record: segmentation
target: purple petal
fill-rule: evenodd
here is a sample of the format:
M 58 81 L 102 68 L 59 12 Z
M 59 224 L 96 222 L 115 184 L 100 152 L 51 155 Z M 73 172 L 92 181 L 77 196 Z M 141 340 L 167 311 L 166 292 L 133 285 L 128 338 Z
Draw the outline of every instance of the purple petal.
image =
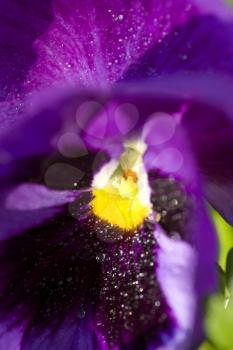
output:
M 232 153 L 233 145 L 233 120 L 227 118 L 221 111 L 214 111 L 209 108 L 203 108 L 203 105 L 195 108 L 190 108 L 187 113 L 184 119 L 184 123 L 186 124 L 189 134 L 192 135 L 192 141 L 196 157 L 201 171 L 206 182 L 206 187 L 205 194 L 210 202 L 221 214 L 225 219 L 231 223 L 233 223 L 233 203 L 232 199 L 233 181 L 233 157 Z M 202 119 L 202 123 L 198 121 Z
M 43 34 L 38 38 L 34 36 L 33 47 L 36 57 L 31 53 L 32 59 L 28 58 L 31 68 L 28 76 L 26 73 L 29 63 L 25 63 L 21 69 L 24 74 L 24 85 L 23 90 L 32 91 L 39 86 L 48 87 L 57 84 L 75 84 L 89 86 L 95 86 L 106 85 L 119 79 L 127 68 L 139 58 L 151 47 L 165 36 L 174 27 L 187 21 L 191 16 L 203 13 L 217 13 L 225 18 L 230 16 L 227 5 L 218 1 L 214 5 L 209 1 L 203 5 L 200 1 L 180 0 L 173 2 L 165 1 L 155 2 L 151 0 L 125 3 L 109 1 L 91 2 L 72 0 L 69 5 L 63 0 L 56 0 L 44 6 L 39 11 L 40 16 L 35 20 L 35 13 L 25 20 L 30 21 L 21 31 L 21 42 L 31 43 L 31 33 L 28 40 L 28 33 L 24 30 L 29 26 L 34 29 L 36 23 Z M 21 18 L 18 12 L 26 10 L 15 5 L 11 10 L 16 18 Z M 53 21 L 50 17 L 52 11 Z M 20 36 L 17 31 L 16 37 Z M 12 28 L 7 22 L 8 27 Z M 16 49 L 14 54 L 18 53 Z
M 184 292 L 183 298 L 191 305 L 197 295 L 203 295 L 213 287 L 213 282 L 209 283 L 212 276 L 210 272 L 204 282 L 204 274 L 198 274 L 198 280 L 191 272 L 187 275 L 187 267 L 192 259 L 192 248 L 188 249 L 185 242 L 179 244 L 167 238 L 157 242 L 161 235 L 154 237 L 154 226 L 149 224 L 137 235 L 124 240 L 120 234 L 92 217 L 83 217 L 80 208 L 85 203 L 79 201 L 70 204 L 70 215 L 62 215 L 53 222 L 7 241 L 1 243 L 1 258 L 2 268 L 1 280 L 2 296 L 0 300 L 1 314 L 4 320 L 9 320 L 9 315 L 16 310 L 15 306 L 21 306 L 12 328 L 18 327 L 25 321 L 30 320 L 23 338 L 23 350 L 44 348 L 48 350 L 51 345 L 73 346 L 79 350 L 81 345 L 87 347 L 94 342 L 92 330 L 93 324 L 98 337 L 98 341 L 104 350 L 108 347 L 102 341 L 120 335 L 120 341 L 124 343 L 153 344 L 154 349 L 162 343 L 168 348 L 173 344 L 179 344 L 180 348 L 188 336 L 188 332 L 192 325 L 187 324 L 182 328 L 184 321 L 170 299 L 167 288 L 173 282 L 177 297 Z M 193 218 L 192 229 L 185 238 L 192 241 L 202 268 L 206 271 L 212 267 L 213 251 L 213 238 L 212 233 L 202 219 L 201 211 Z M 188 253 L 178 276 L 187 276 L 185 288 L 178 277 L 175 281 L 171 272 L 159 273 L 167 263 L 180 264 L 179 254 L 172 258 L 169 253 L 169 246 L 178 246 L 178 253 L 183 249 Z M 95 318 L 90 320 L 89 309 L 90 303 L 98 310 Z M 208 254 L 204 255 L 202 249 L 208 243 Z M 76 332 L 84 333 L 85 337 L 75 337 Z M 70 337 L 60 338 L 65 330 Z M 192 294 L 186 295 L 188 284 L 190 287 L 189 292 L 195 290 Z M 204 227 L 205 241 L 200 227 Z M 85 199 L 89 204 L 90 196 Z M 195 281 L 200 288 L 196 289 Z M 117 310 L 117 318 L 113 318 Z M 111 335 L 107 334 L 110 329 Z
M 179 343 L 183 345 L 185 350 L 187 347 L 187 340 L 192 340 L 197 347 L 202 338 L 203 334 L 201 319 L 203 301 L 205 297 L 215 289 L 216 285 L 215 267 L 217 252 L 217 242 L 214 230 L 205 212 L 203 204 L 197 211 L 191 222 L 189 234 L 193 244 L 179 240 L 175 240 L 164 235 L 161 230 L 156 230 L 155 235 L 159 244 L 157 273 L 160 284 L 168 303 L 171 308 L 178 323 L 178 327 L 176 336 L 173 340 L 173 347 L 179 349 Z
M 192 206 L 189 211 L 188 219 L 183 229 L 183 239 L 180 238 L 181 232 L 174 226 L 174 232 L 164 231 L 158 227 L 155 231 L 155 250 L 153 246 L 154 242 L 150 238 L 149 230 L 145 228 L 146 236 L 144 241 L 143 230 L 136 236 L 110 246 L 107 250 L 102 263 L 103 274 L 102 278 L 100 303 L 98 307 L 96 319 L 96 328 L 99 341 L 105 344 L 104 350 L 109 348 L 106 342 L 115 344 L 114 348 L 118 349 L 117 345 L 119 341 L 129 345 L 129 349 L 136 348 L 136 344 L 142 344 L 146 343 L 153 349 L 158 347 L 162 343 L 165 349 L 187 349 L 192 340 L 197 346 L 202 337 L 202 325 L 200 321 L 200 312 L 205 297 L 216 288 L 215 266 L 217 253 L 215 232 L 210 223 L 200 196 L 193 193 L 191 198 Z M 159 335 L 156 331 L 160 324 L 161 318 L 166 316 L 167 320 L 162 328 L 159 328 Z M 153 280 L 157 289 L 153 293 L 154 299 L 148 296 L 153 285 Z M 164 193 L 156 192 L 157 196 L 164 197 Z M 152 304 L 159 306 L 156 313 Z M 147 333 L 150 325 L 154 331 Z M 153 273 L 148 275 L 151 267 L 153 267 Z M 154 260 L 149 260 L 154 254 Z M 143 319 L 143 326 L 139 323 Z M 168 222 L 172 217 L 167 217 Z M 174 188 L 176 195 L 178 190 Z M 151 247 L 154 253 L 150 251 Z
M 1 79 L 0 86 L 0 105 L 1 115 L 0 119 L 1 125 L 1 131 L 12 126 L 20 117 L 20 111 L 23 105 L 20 92 L 27 78 L 27 74 L 37 58 L 37 54 L 33 47 L 35 40 L 46 31 L 52 19 L 51 1 L 37 0 L 33 1 L 33 4 L 27 0 L 23 2 L 11 0 L 1 0 L 0 25 L 0 45 L 1 49 L 0 70 Z
M 210 219 L 209 214 L 199 192 L 196 195 L 196 209 L 190 221 L 190 228 L 191 244 L 195 247 L 197 254 L 196 279 L 195 287 L 199 302 L 195 317 L 195 325 L 193 337 L 193 342 L 198 346 L 203 339 L 203 302 L 207 296 L 215 291 L 217 286 L 216 264 L 218 253 L 218 244 L 214 226 Z
M 211 204 L 231 223 L 233 222 L 232 210 L 233 204 L 231 197 L 232 189 L 233 168 L 232 151 L 233 130 L 232 119 L 232 98 L 230 92 L 232 88 L 232 81 L 227 77 L 232 76 L 233 70 L 233 53 L 232 49 L 233 27 L 232 22 L 223 22 L 216 18 L 206 16 L 193 19 L 185 25 L 176 29 L 166 37 L 162 43 L 149 50 L 139 62 L 128 71 L 125 78 L 144 78 L 150 76 L 160 76 L 160 87 L 155 82 L 153 87 L 154 91 L 169 92 L 176 95 L 183 94 L 187 101 L 184 105 L 183 122 L 188 131 L 190 140 L 201 171 L 206 181 L 206 195 Z M 202 102 L 201 106 L 196 104 L 197 99 Z M 205 72 L 205 78 L 201 77 L 201 72 Z M 168 80 L 165 84 L 167 88 L 163 88 L 164 80 Z M 176 156 L 172 157 L 177 160 Z
M 137 87 L 130 85 L 117 90 L 107 95 L 91 93 L 58 99 L 55 108 L 50 105 L 49 111 L 44 109 L 33 118 L 19 125 L 14 131 L 2 138 L 0 157 L 5 164 L 1 167 L 2 176 L 9 178 L 11 172 L 17 177 L 23 172 L 33 168 L 33 176 L 38 175 L 40 162 L 35 161 L 34 157 L 38 157 L 56 151 L 62 151 L 66 157 L 70 148 L 73 153 L 72 148 L 61 146 L 64 139 L 70 139 L 65 136 L 71 133 L 78 139 L 76 153 L 83 157 L 83 150 L 91 152 L 84 147 L 94 146 L 98 150 L 100 149 L 117 156 L 122 149 L 122 140 L 132 135 L 144 125 L 144 131 L 152 121 L 155 125 L 150 129 L 157 133 L 156 139 L 148 137 L 148 143 L 152 143 L 148 150 L 145 159 L 148 168 L 155 167 L 170 173 L 174 173 L 192 183 L 192 175 L 195 165 L 190 156 L 193 147 L 202 172 L 212 185 L 216 183 L 219 189 L 225 178 L 231 189 L 232 170 L 230 150 L 233 130 L 230 119 L 220 112 L 220 108 L 229 113 L 232 107 L 231 100 L 228 92 L 231 88 L 231 81 L 226 82 L 215 76 L 209 76 L 201 79 L 198 75 L 196 78 L 179 75 L 175 75 L 156 81 L 151 81 Z M 228 206 L 225 206 L 225 192 L 219 198 L 208 193 L 211 202 L 230 222 L 232 214 Z M 84 159 L 78 163 L 79 174 L 73 172 L 71 178 L 81 178 L 87 169 L 82 166 L 79 170 L 79 164 L 84 163 Z M 104 135 L 97 133 L 101 126 L 102 131 L 103 111 L 107 113 L 106 126 Z M 127 115 L 127 124 L 122 126 L 128 130 L 127 135 L 122 128 L 121 117 Z M 14 162 L 28 157 L 31 161 L 27 164 Z M 161 120 L 176 120 L 168 123 L 169 127 L 164 129 L 164 121 L 161 125 Z M 32 173 L 20 178 L 21 182 L 27 180 Z M 217 140 L 217 148 L 212 144 L 213 140 Z M 222 87 L 220 91 L 216 89 L 216 84 Z M 102 108 L 94 108 L 93 102 Z M 68 113 L 60 113 L 65 107 Z M 165 112 L 167 118 L 160 117 Z M 189 132 L 187 142 L 185 132 Z M 83 122 L 80 116 L 85 117 Z M 161 135 L 166 138 L 161 140 Z M 91 109 L 87 110 L 87 104 Z M 209 115 L 209 118 L 203 116 Z
M 231 20 L 232 18 L 232 10 L 228 3 L 225 2 L 225 0 L 215 0 L 214 2 L 210 0 L 208 0 L 204 2 L 201 0 L 194 0 L 194 3 L 201 8 L 203 12 L 208 12 L 208 13 L 217 15 L 222 17 L 226 19 L 230 18 Z
M 159 243 L 158 261 L 157 276 L 168 303 L 172 309 L 178 324 L 178 329 L 176 337 L 173 341 L 173 346 L 181 344 L 187 342 L 187 338 L 190 338 L 193 328 L 195 316 L 197 299 L 195 289 L 195 283 L 196 265 L 197 259 L 195 249 L 193 248 L 187 243 L 183 241 L 177 241 L 164 235 L 164 234 L 161 230 L 157 229 L 155 235 Z
M 153 210 L 159 218 L 159 224 L 164 231 L 171 237 L 180 237 L 184 240 L 187 240 L 189 235 L 187 228 L 188 221 L 193 209 L 193 200 L 191 194 L 187 189 L 184 183 L 178 181 L 173 177 L 171 175 L 167 176 L 163 176 L 159 175 L 155 172 L 149 174 L 150 187 L 151 189 L 151 201 L 153 208 Z
M 5 333 L 0 336 L 1 345 L 8 340 L 13 347 L 20 338 L 21 350 L 50 350 L 52 346 L 62 350 L 65 348 L 77 350 L 88 349 L 96 349 L 96 341 L 92 327 L 92 307 L 95 303 L 98 292 L 99 265 L 95 257 L 97 251 L 92 233 L 87 231 L 86 227 L 82 229 L 70 215 L 62 214 L 53 222 L 48 223 L 17 237 L 1 242 L 1 267 L 0 324 Z M 12 339 L 11 332 L 16 334 L 19 330 L 18 338 Z
M 54 332 L 52 327 L 42 331 L 39 329 L 31 330 L 24 338 L 21 344 L 21 350 L 49 350 L 53 349 L 62 350 L 66 349 L 79 350 L 96 350 L 95 341 L 93 334 L 90 328 L 91 320 L 91 314 L 78 318 L 79 310 L 73 310 L 64 320 Z
M 85 156 L 87 153 L 86 145 L 82 139 L 82 133 L 89 133 L 92 137 L 101 138 L 105 135 L 102 130 L 100 135 L 96 131 L 94 136 L 90 129 L 86 130 L 90 121 L 104 111 L 105 103 L 111 92 L 101 91 L 91 91 L 66 88 L 67 89 L 57 89 L 38 93 L 36 97 L 29 101 L 32 104 L 19 121 L 9 130 L 3 130 L 0 140 L 0 162 L 5 166 L 9 165 L 11 162 L 28 158 L 43 157 L 53 153 L 59 153 L 66 158 L 76 158 Z M 101 125 L 103 128 L 103 121 Z
M 136 133 L 140 137 L 144 137 L 143 130 L 145 124 L 155 117 L 165 114 L 171 115 L 170 119 L 178 113 L 178 115 L 182 106 L 182 101 L 179 99 L 171 97 L 166 99 L 158 92 L 152 93 L 151 86 L 144 82 L 135 86 L 135 84 L 123 84 L 112 90 L 109 93 L 102 104 L 102 109 L 86 122 L 83 136 L 88 145 L 96 149 L 102 149 L 111 154 L 111 156 L 117 156 L 122 150 L 122 144 L 125 139 L 134 137 Z M 105 126 L 103 130 L 103 120 L 105 120 Z M 99 130 L 102 130 L 103 134 L 100 134 Z
M 187 346 L 186 342 L 192 338 L 197 347 L 202 335 L 200 316 L 204 298 L 216 288 L 215 266 L 217 257 L 217 244 L 215 232 L 209 218 L 202 200 L 201 185 L 197 175 L 194 174 L 195 178 L 195 186 L 191 187 L 185 185 L 170 177 L 159 176 L 154 173 L 150 173 L 150 183 L 152 191 L 152 201 L 155 212 L 160 215 L 159 223 L 160 227 L 155 230 L 155 236 L 159 244 L 157 275 L 162 289 L 168 303 L 178 324 L 176 335 L 173 340 L 173 345 L 179 349 L 181 346 Z
M 10 325 L 7 324 L 7 321 L 6 324 L 2 323 L 0 327 L 0 348 L 4 349 L 15 350 L 20 350 L 21 348 L 21 342 L 23 334 L 25 329 L 25 325 L 22 324 L 21 326 L 12 329 Z M 9 324 L 11 323 L 10 321 Z
M 2 191 L 1 196 L 0 225 L 1 235 L 0 239 L 3 240 L 12 236 L 23 232 L 29 229 L 40 225 L 48 220 L 53 218 L 64 210 L 64 205 L 73 202 L 76 197 L 75 192 L 69 191 L 58 191 L 49 189 L 41 185 L 35 184 L 22 184 L 15 187 Z
M 145 140 L 148 146 L 147 152 L 144 157 L 145 165 L 148 170 L 156 170 L 181 178 L 187 183 L 192 184 L 196 175 L 195 163 L 193 159 L 186 133 L 183 127 L 175 119 L 175 115 L 171 115 L 166 118 L 162 116 L 161 120 L 165 120 L 166 128 L 169 128 L 169 124 L 173 119 L 174 130 L 169 136 L 168 140 L 163 140 L 160 145 L 156 145 L 158 138 L 156 139 L 157 134 L 162 134 L 164 127 L 157 122 L 160 118 L 159 114 L 153 115 L 152 124 L 149 122 L 145 123 L 144 130 L 146 130 L 148 126 L 151 133 L 151 137 L 146 137 Z M 169 117 L 170 121 L 166 120 Z
M 36 39 L 45 32 L 52 18 L 51 13 L 51 1 L 40 1 L 36 0 L 32 3 L 27 0 L 23 2 L 8 0 L 1 1 L 0 26 L 1 65 L 0 72 L 1 77 L 0 94 L 0 98 L 1 100 L 7 97 L 7 94 L 17 90 L 19 87 L 25 80 L 26 75 L 31 66 L 36 61 L 36 54 L 33 48 L 33 44 Z
M 38 85 L 48 86 L 57 82 L 77 82 L 83 84 L 100 84 L 104 80 L 105 84 L 110 80 L 115 81 L 129 65 L 141 56 L 145 51 L 159 40 L 168 32 L 177 25 L 183 23 L 194 14 L 207 13 L 217 14 L 225 18 L 230 17 L 229 7 L 220 0 L 213 2 L 207 0 L 204 4 L 199 0 L 180 0 L 175 2 L 163 1 L 158 2 L 150 1 L 139 1 L 125 4 L 113 2 L 101 1 L 97 4 L 91 0 L 88 4 L 84 2 L 71 1 L 68 6 L 64 0 L 47 1 L 34 1 L 33 6 L 27 1 L 23 3 L 3 0 L 2 5 L 1 35 L 2 59 L 2 98 L 9 92 L 17 91 L 23 84 L 30 89 Z M 116 41 L 119 45 L 113 45 Z M 31 72 L 27 75 L 29 68 Z
M 170 237 L 174 239 L 181 239 L 191 245 L 197 254 L 197 262 L 202 268 L 201 272 L 198 269 L 196 288 L 199 295 L 209 293 L 215 286 L 216 281 L 214 268 L 217 254 L 216 234 L 203 201 L 202 185 L 196 173 L 195 185 L 191 187 L 190 184 L 186 184 L 171 177 L 158 176 L 156 173 L 150 173 L 150 184 L 152 192 L 151 200 L 153 205 L 153 210 L 160 215 L 159 223 L 163 231 Z
M 157 242 L 154 238 L 153 229 L 154 225 L 148 222 L 144 227 L 139 229 L 135 236 L 126 238 L 119 242 L 107 246 L 105 255 L 102 264 L 102 275 L 100 287 L 100 295 L 95 322 L 95 327 L 100 343 L 105 344 L 104 349 L 118 349 L 125 345 L 140 343 L 143 338 L 148 336 L 149 339 L 157 345 L 163 343 L 163 339 L 160 334 L 166 334 L 167 338 L 172 338 L 176 320 L 173 319 L 173 313 L 167 305 L 167 300 L 161 292 L 161 287 L 158 282 L 155 270 L 158 263 L 157 258 Z
M 186 23 L 175 28 L 159 43 L 155 45 L 144 54 L 137 63 L 133 64 L 125 74 L 124 79 L 141 79 L 151 77 L 155 77 L 177 73 L 184 73 L 188 76 L 194 73 L 203 72 L 210 74 L 210 72 L 217 74 L 227 74 L 232 76 L 233 72 L 232 58 L 233 54 L 232 45 L 233 29 L 233 25 L 232 21 L 223 21 L 216 17 L 208 15 L 209 16 L 199 16 L 192 18 Z M 229 11 L 232 16 L 233 12 Z
M 183 23 L 190 16 L 199 12 L 199 8 L 186 0 L 179 0 L 174 3 L 165 1 L 158 2 L 150 1 L 131 1 L 126 3 L 110 1 L 91 2 L 73 0 L 68 3 L 63 0 L 54 0 L 53 5 L 53 11 L 54 19 L 47 32 L 34 43 L 34 47 L 37 53 L 37 61 L 33 66 L 29 75 L 30 82 L 26 85 L 26 89 L 33 89 L 39 86 L 49 86 L 57 83 L 66 84 L 75 84 L 87 86 L 98 86 L 108 84 L 117 80 L 132 62 L 138 59 L 146 50 L 163 37 L 164 31 L 168 32 L 173 27 L 179 23 Z M 183 11 L 184 7 L 188 11 Z
M 233 186 L 232 181 L 229 181 L 230 178 L 227 178 L 225 183 L 224 180 L 219 182 L 215 179 L 207 178 L 207 181 L 205 190 L 205 194 L 207 198 L 210 203 L 225 219 L 227 221 L 232 225 L 233 225 L 233 202 L 232 198 L 233 194 Z
M 57 206 L 61 206 L 68 203 L 73 202 L 76 196 L 74 192 L 66 191 L 59 191 L 51 190 L 41 185 L 35 184 L 22 184 L 12 190 L 7 196 L 5 200 L 5 207 L 10 210 L 17 210 L 21 211 L 42 209 L 43 208 L 47 208 Z
M 153 0 L 132 2 L 125 4 L 104 0 L 99 3 L 73 0 L 68 4 L 63 0 L 33 2 L 33 7 L 27 0 L 23 5 L 18 2 L 4 0 L 2 6 L 1 35 L 0 39 L 2 51 L 1 70 L 2 81 L 1 96 L 5 100 L 1 105 L 1 128 L 7 128 L 19 118 L 19 111 L 25 108 L 24 94 L 33 92 L 39 88 L 57 85 L 106 86 L 122 77 L 123 73 L 145 53 L 150 48 L 160 41 L 176 26 L 186 23 L 193 15 L 206 14 L 216 14 L 224 18 L 232 17 L 229 7 L 220 0 L 213 2 L 209 1 L 204 4 L 199 0 L 177 0 L 176 2 L 162 1 L 154 3 Z
M 62 172 L 71 175 L 67 182 L 70 184 L 72 178 L 76 177 L 77 182 L 93 170 L 97 166 L 99 154 L 88 149 L 81 135 L 85 126 L 82 125 L 77 115 L 79 108 L 93 99 L 97 103 L 103 98 L 102 94 L 69 91 L 56 91 L 55 92 L 43 95 L 39 94 L 36 104 L 30 113 L 26 113 L 18 123 L 8 131 L 4 131 L 0 139 L 0 165 L 1 163 L 0 175 L 5 182 L 26 181 L 42 176 L 44 182 L 44 177 L 47 170 L 56 165 L 64 168 Z M 91 118 L 95 115 L 96 110 L 92 108 L 84 117 Z M 52 186 L 57 188 L 60 186 Z
M 172 101 L 181 99 L 180 104 L 174 105 L 173 109 L 168 110 L 163 107 L 162 111 L 174 116 L 177 121 L 177 132 L 174 132 L 170 140 L 157 144 L 158 139 L 153 138 L 153 132 L 152 137 L 147 140 L 155 146 L 148 150 L 145 160 L 148 164 L 148 168 L 155 166 L 165 168 L 173 167 L 176 170 L 177 161 L 179 166 L 181 156 L 177 157 L 174 148 L 179 151 L 185 160 L 180 168 L 180 175 L 188 180 L 192 178 L 192 172 L 197 164 L 200 172 L 206 183 L 206 195 L 211 204 L 232 224 L 232 203 L 231 199 L 233 171 L 232 149 L 233 131 L 233 121 L 231 112 L 233 107 L 231 93 L 233 82 L 231 79 L 224 79 L 218 75 L 208 74 L 204 77 L 199 75 L 193 76 L 175 74 L 170 76 L 161 77 L 156 80 L 149 81 L 139 88 L 130 88 L 131 95 L 138 96 L 141 88 L 141 95 L 148 96 L 166 96 L 167 103 Z M 172 149 L 171 156 L 162 157 L 158 157 L 158 153 L 164 148 Z M 164 129 L 164 125 L 159 125 L 154 117 L 155 127 L 161 130 L 160 138 Z M 171 130 L 169 122 L 168 122 L 168 135 Z M 150 123 L 149 117 L 148 125 L 153 127 Z M 148 99 L 145 105 L 148 106 Z M 171 119 L 169 116 L 164 119 Z M 144 127 L 147 128 L 147 121 Z M 193 163 L 192 158 L 196 159 Z
M 52 139 L 59 131 L 62 125 L 61 113 L 59 113 L 59 109 L 64 102 L 65 95 L 60 100 L 57 93 L 57 98 L 50 103 L 43 103 L 39 106 L 31 113 L 26 113 L 18 123 L 10 130 L 5 131 L 2 135 L 0 144 L 1 148 L 1 152 L 4 152 L 9 155 L 9 161 L 19 159 L 19 158 L 34 157 L 43 155 L 53 151 Z M 50 93 L 47 97 L 48 98 L 52 97 Z M 37 97 L 42 99 L 42 96 Z

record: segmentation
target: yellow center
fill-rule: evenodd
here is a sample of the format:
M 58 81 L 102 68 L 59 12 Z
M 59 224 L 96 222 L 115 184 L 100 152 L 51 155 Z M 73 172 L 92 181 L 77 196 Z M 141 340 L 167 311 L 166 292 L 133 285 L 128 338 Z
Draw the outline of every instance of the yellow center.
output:
M 128 149 L 122 154 L 119 165 L 112 176 L 103 188 L 93 188 L 92 192 L 93 194 L 93 198 L 91 204 L 93 213 L 98 217 L 103 220 L 126 231 L 131 231 L 141 225 L 150 212 L 150 207 L 141 201 L 140 190 L 138 180 L 139 174 L 133 170 L 128 168 L 127 164 L 133 167 L 138 161 L 141 161 L 141 155 L 135 158 L 135 150 L 130 150 Z M 128 162 L 125 160 L 129 157 Z M 132 157 L 135 160 L 132 162 Z

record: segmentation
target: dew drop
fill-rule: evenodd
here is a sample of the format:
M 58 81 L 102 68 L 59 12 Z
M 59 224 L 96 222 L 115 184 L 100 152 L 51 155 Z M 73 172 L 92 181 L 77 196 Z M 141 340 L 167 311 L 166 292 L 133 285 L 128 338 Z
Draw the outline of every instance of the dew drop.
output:
M 99 253 L 98 255 L 97 253 L 96 260 L 99 262 L 103 262 L 105 260 L 106 256 L 104 253 Z
M 80 306 L 80 308 L 78 312 L 77 316 L 79 319 L 83 319 L 85 317 L 86 313 L 86 312 L 83 306 Z

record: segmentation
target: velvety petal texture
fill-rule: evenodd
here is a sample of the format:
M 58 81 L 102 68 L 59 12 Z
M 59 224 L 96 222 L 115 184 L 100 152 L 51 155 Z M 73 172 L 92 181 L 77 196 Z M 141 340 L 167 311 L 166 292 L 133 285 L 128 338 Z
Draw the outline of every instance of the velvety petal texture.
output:
M 70 349 L 79 350 L 84 349 L 89 350 L 93 350 L 97 349 L 97 345 L 94 339 L 92 332 L 90 332 L 90 326 L 91 322 L 90 315 L 86 315 L 79 319 L 78 315 L 80 311 L 73 310 L 66 318 L 53 332 L 51 335 L 51 329 L 48 328 L 45 332 L 41 333 L 39 330 L 35 330 L 29 333 L 25 338 L 22 343 L 21 348 L 28 350 L 49 350 L 55 348 L 59 350 Z
M 204 72 L 209 75 L 211 72 L 217 74 L 227 74 L 232 77 L 233 70 L 231 58 L 233 54 L 232 49 L 232 21 L 223 21 L 217 17 L 209 15 L 191 17 L 188 22 L 180 26 L 176 27 L 165 36 L 163 40 L 157 43 L 144 54 L 136 64 L 132 65 L 130 69 L 125 74 L 125 79 L 141 79 L 146 77 L 161 76 L 161 75 L 182 72 L 189 76 L 195 72 Z M 211 36 L 208 35 L 211 31 Z M 202 48 L 205 44 L 205 49 Z
M 163 1 L 156 2 L 152 1 L 117 2 L 101 1 L 97 3 L 93 1 L 70 1 L 68 5 L 62 0 L 33 2 L 33 6 L 27 0 L 23 5 L 18 1 L 4 0 L 2 4 L 1 38 L 3 58 L 2 63 L 2 90 L 1 95 L 3 99 L 11 100 L 20 109 L 18 97 L 24 92 L 32 92 L 35 88 L 61 84 L 93 86 L 110 84 L 120 78 L 125 70 L 151 47 L 160 41 L 176 26 L 187 22 L 192 16 L 209 13 L 228 18 L 231 12 L 226 4 L 220 0 L 213 2 L 209 1 L 204 4 L 197 0 L 179 0 L 175 2 Z M 8 119 L 2 118 L 8 126 L 17 115 L 13 116 L 8 104 L 4 103 L 1 107 L 7 112 Z
M 171 27 L 186 20 L 189 15 L 199 11 L 188 1 L 180 0 L 175 3 L 167 2 L 161 2 L 154 5 L 153 1 L 119 2 L 102 1 L 98 3 L 91 1 L 72 1 L 68 3 L 62 0 L 53 1 L 53 10 L 54 18 L 47 33 L 35 42 L 34 46 L 38 56 L 37 63 L 32 68 L 29 78 L 29 83 L 25 85 L 30 88 L 40 85 L 47 86 L 58 82 L 63 83 L 83 85 L 87 86 L 105 85 L 115 81 L 120 77 L 129 64 L 137 59 L 152 45 L 168 32 Z
M 87 232 L 80 232 L 71 217 L 62 214 L 49 224 L 41 226 L 35 230 L 29 231 L 25 234 L 1 243 L 1 262 L 6 268 L 1 274 L 1 324 L 4 325 L 7 319 L 7 326 L 4 333 L 1 337 L 1 341 L 7 341 L 11 336 L 12 331 L 20 330 L 20 349 L 44 349 L 49 350 L 53 345 L 60 349 L 68 348 L 75 349 L 97 349 L 97 344 L 91 329 L 91 305 L 95 302 L 93 291 L 96 287 L 99 268 L 97 261 L 85 258 L 85 249 L 89 253 L 84 234 L 88 236 Z
M 102 277 L 100 287 L 100 298 L 97 310 L 96 319 L 96 329 L 99 341 L 102 345 L 107 344 L 103 348 L 109 349 L 114 348 L 119 349 L 120 345 L 132 343 L 136 344 L 137 340 L 143 339 L 148 331 L 150 340 L 152 342 L 158 343 L 162 341 L 162 333 L 166 334 L 167 338 L 172 338 L 174 325 L 176 321 L 173 318 L 173 309 L 169 307 L 156 277 L 155 271 L 157 264 L 157 243 L 154 237 L 153 230 L 153 226 L 148 223 L 136 235 L 116 244 L 112 244 L 107 247 L 105 258 L 102 264 Z
M 97 3 L 93 1 L 70 1 L 68 6 L 64 0 L 54 0 L 53 5 L 54 19 L 47 33 L 35 42 L 35 48 L 38 56 L 37 63 L 33 68 L 32 73 L 29 77 L 30 83 L 48 85 L 57 81 L 92 86 L 109 84 L 119 79 L 130 64 L 139 58 L 151 47 L 166 36 L 172 28 L 187 21 L 191 16 L 204 13 L 215 13 L 219 10 L 216 5 L 212 5 L 210 1 L 203 6 L 199 1 L 179 0 L 172 2 L 166 0 L 157 2 L 151 1 L 130 1 L 126 3 L 122 1 L 101 1 Z M 227 6 L 222 2 L 222 13 L 224 17 L 228 15 Z
M 33 48 L 33 44 L 36 39 L 46 31 L 52 18 L 51 1 L 40 1 L 36 0 L 32 3 L 27 0 L 23 2 L 8 0 L 2 0 L 0 15 L 1 21 L 0 32 L 1 60 L 0 72 L 1 76 L 0 95 L 1 100 L 5 99 L 9 93 L 15 92 L 24 81 L 28 71 L 35 61 L 36 61 L 37 55 Z

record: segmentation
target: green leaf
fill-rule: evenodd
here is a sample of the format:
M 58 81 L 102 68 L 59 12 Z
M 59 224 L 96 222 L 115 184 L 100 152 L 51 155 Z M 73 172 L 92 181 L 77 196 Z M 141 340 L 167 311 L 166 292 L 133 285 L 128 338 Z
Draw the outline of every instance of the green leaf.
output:
M 229 289 L 231 288 L 231 284 L 233 280 L 233 248 L 231 248 L 229 252 L 228 252 L 226 264 L 226 282 Z
M 226 265 L 226 261 L 229 250 L 233 247 L 233 227 L 228 224 L 216 211 L 213 211 L 213 216 L 218 235 L 219 239 L 220 247 L 220 252 L 219 263 L 223 270 L 225 271 Z
M 226 281 L 226 277 L 225 273 L 221 267 L 221 266 L 218 265 L 217 268 L 218 266 L 218 274 L 219 286 L 219 290 L 222 295 L 225 295 Z
M 214 349 L 210 343 L 206 342 L 204 342 L 198 350 L 217 350 L 215 349 Z
M 226 302 L 225 298 L 221 295 L 215 295 L 210 298 L 208 305 L 205 323 L 206 329 L 207 337 L 212 344 L 214 344 L 215 349 L 220 350 L 233 350 L 233 304 L 230 302 L 226 308 Z

